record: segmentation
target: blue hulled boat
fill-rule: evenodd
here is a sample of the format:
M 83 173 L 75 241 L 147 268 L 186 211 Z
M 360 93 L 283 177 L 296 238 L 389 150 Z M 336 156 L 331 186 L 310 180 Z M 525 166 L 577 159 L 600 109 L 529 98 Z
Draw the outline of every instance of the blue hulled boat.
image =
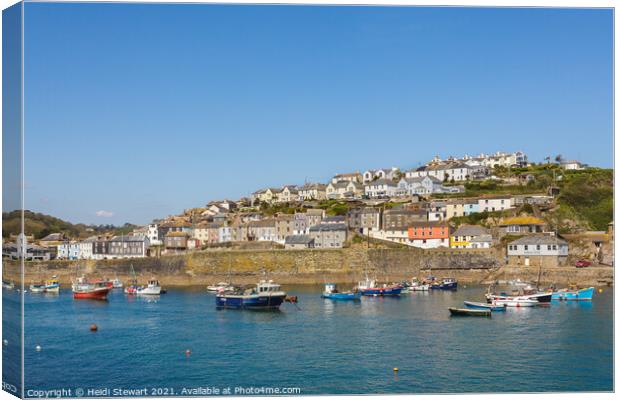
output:
M 506 304 L 500 305 L 476 302 L 464 301 L 464 303 L 467 308 L 476 309 L 482 309 L 494 311 L 505 311 L 506 309 Z
M 254 288 L 247 289 L 243 291 L 225 292 L 216 294 L 216 308 L 245 309 L 278 309 L 286 297 L 286 292 L 280 290 L 281 286 L 270 281 L 261 280 Z
M 321 296 L 323 298 L 337 300 L 359 300 L 361 297 L 361 292 L 356 290 L 357 291 L 352 291 L 342 292 L 338 291 L 336 284 L 330 283 L 325 285 L 325 290 Z
M 384 284 L 383 286 L 378 286 L 375 280 L 372 280 L 367 277 L 366 280 L 359 282 L 357 288 L 363 296 L 400 296 L 403 288 L 399 285 L 395 285 L 389 286 Z
M 432 283 L 431 284 L 430 289 L 441 290 L 457 290 L 457 286 L 458 284 L 455 278 L 445 278 L 440 281 L 436 281 Z
M 579 290 L 562 289 L 552 293 L 551 300 L 569 301 L 573 300 L 580 301 L 591 301 L 594 293 L 594 287 L 588 287 L 590 288 L 578 289 Z

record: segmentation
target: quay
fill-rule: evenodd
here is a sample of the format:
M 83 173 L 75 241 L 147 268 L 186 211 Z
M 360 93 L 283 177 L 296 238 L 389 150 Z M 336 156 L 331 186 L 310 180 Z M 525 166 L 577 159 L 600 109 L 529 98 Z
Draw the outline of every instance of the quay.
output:
M 283 284 L 322 284 L 326 281 L 342 283 L 355 283 L 367 273 L 383 281 L 397 281 L 430 275 L 454 277 L 463 284 L 485 284 L 505 280 L 520 279 L 524 281 L 538 281 L 542 284 L 574 284 L 586 286 L 613 286 L 613 267 L 596 264 L 586 268 L 577 268 L 572 265 L 539 267 L 507 264 L 501 254 L 490 249 L 475 250 L 471 249 L 427 250 L 411 248 L 405 249 L 343 248 L 339 249 L 269 250 L 241 250 L 199 251 L 185 254 L 138 259 L 92 260 L 26 262 L 25 284 L 56 274 L 61 284 L 66 288 L 76 276 L 83 274 L 107 278 L 117 277 L 123 281 L 130 281 L 132 266 L 140 283 L 144 283 L 154 275 L 166 286 L 187 286 L 206 285 L 214 282 L 230 280 L 238 284 L 251 284 L 266 277 L 272 278 Z M 15 261 L 4 261 L 3 279 L 17 283 L 20 276 L 19 263 Z

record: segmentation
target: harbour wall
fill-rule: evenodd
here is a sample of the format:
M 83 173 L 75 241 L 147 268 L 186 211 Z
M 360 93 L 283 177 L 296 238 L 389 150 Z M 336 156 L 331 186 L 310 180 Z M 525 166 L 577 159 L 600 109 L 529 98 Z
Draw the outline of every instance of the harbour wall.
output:
M 613 283 L 613 267 L 600 266 L 578 269 L 572 266 L 542 268 L 506 265 L 502 254 L 494 249 L 439 249 L 425 250 L 413 248 L 347 248 L 343 249 L 281 250 L 210 250 L 151 258 L 108 260 L 97 260 L 25 262 L 25 284 L 58 275 L 61 284 L 67 285 L 77 276 L 84 274 L 112 279 L 116 277 L 124 281 L 131 279 L 133 269 L 140 284 L 156 276 L 164 286 L 183 286 L 204 285 L 224 280 L 230 280 L 237 284 L 251 284 L 260 279 L 272 279 L 283 284 L 321 284 L 329 281 L 343 283 L 357 282 L 367 274 L 383 282 L 397 281 L 431 275 L 439 277 L 454 277 L 464 283 L 489 283 L 495 280 L 518 279 L 536 281 L 540 275 L 541 284 L 561 284 L 572 283 L 598 286 Z M 19 263 L 14 261 L 3 261 L 3 279 L 18 282 L 20 276 Z

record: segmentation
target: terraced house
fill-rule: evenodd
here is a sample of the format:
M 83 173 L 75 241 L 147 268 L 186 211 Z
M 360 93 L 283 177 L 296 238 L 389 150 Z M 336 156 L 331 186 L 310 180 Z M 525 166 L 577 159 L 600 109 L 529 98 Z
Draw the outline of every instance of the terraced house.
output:
M 465 224 L 458 227 L 456 231 L 451 234 L 450 239 L 450 248 L 490 248 L 492 245 L 492 236 L 488 230 L 478 225 L 465 225 Z

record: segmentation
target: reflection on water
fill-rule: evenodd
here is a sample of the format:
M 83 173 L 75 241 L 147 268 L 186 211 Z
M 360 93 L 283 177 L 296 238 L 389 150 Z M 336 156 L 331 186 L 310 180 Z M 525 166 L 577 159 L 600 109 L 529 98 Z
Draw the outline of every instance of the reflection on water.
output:
M 493 314 L 492 318 L 450 318 L 448 307 L 462 307 L 464 300 L 483 301 L 484 287 L 470 287 L 454 292 L 415 292 L 396 298 L 364 297 L 359 301 L 335 301 L 321 298 L 322 286 L 284 288 L 299 297 L 298 307 L 285 302 L 279 312 L 216 310 L 214 296 L 199 290 L 172 290 L 161 296 L 129 296 L 114 290 L 107 301 L 73 300 L 70 291 L 63 291 L 57 296 L 26 295 L 26 383 L 28 388 L 43 389 L 54 387 L 126 387 L 137 384 L 156 386 L 190 387 L 199 385 L 282 386 L 301 387 L 304 394 L 347 393 L 414 393 L 508 391 L 524 392 L 580 390 L 607 391 L 612 389 L 612 292 L 597 293 L 593 302 L 555 302 L 548 307 L 516 308 Z M 4 347 L 3 357 L 19 352 L 16 339 Z M 6 304 L 18 304 L 16 290 L 3 293 Z M 98 324 L 98 332 L 90 332 L 90 324 Z M 42 345 L 40 353 L 34 350 L 36 345 Z

